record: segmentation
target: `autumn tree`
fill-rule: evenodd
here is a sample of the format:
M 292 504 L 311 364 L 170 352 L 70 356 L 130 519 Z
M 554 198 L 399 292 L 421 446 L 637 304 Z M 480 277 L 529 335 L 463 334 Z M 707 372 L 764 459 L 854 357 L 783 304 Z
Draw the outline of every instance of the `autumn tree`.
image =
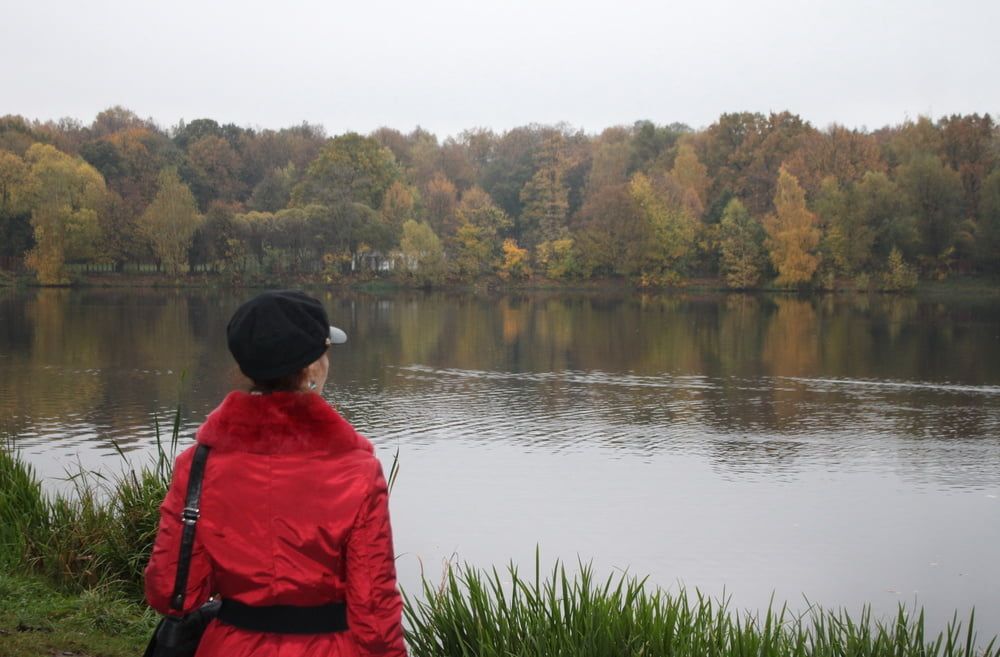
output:
M 978 212 L 979 199 L 984 181 L 1000 158 L 1000 152 L 993 147 L 994 136 L 997 132 L 997 126 L 989 114 L 973 114 L 965 116 L 955 115 L 943 118 L 938 123 L 941 134 L 941 152 L 946 164 L 960 175 L 965 195 L 965 208 L 969 216 L 975 216 Z
M 298 170 L 294 163 L 290 162 L 285 166 L 272 169 L 266 173 L 253 189 L 249 199 L 249 206 L 254 210 L 275 212 L 288 206 L 291 197 L 291 193 L 299 175 Z
M 13 115 L 0 116 L 0 150 L 5 150 L 23 157 L 30 146 L 40 140 L 30 124 L 24 117 Z
M 521 191 L 536 172 L 535 155 L 545 137 L 543 131 L 537 126 L 526 126 L 512 129 L 496 139 L 491 152 L 491 157 L 482 170 L 480 185 L 508 215 L 514 218 L 520 217 L 522 210 Z
M 546 137 L 535 154 L 535 172 L 522 188 L 519 195 L 522 207 L 520 216 L 516 217 L 517 234 L 523 242 L 531 245 L 567 237 L 567 221 L 570 209 L 569 195 L 570 191 L 566 178 L 571 165 L 568 153 L 570 146 L 568 138 L 561 132 L 555 132 Z
M 625 129 L 606 129 L 592 146 L 591 157 L 591 166 L 587 178 L 585 195 L 589 195 L 595 190 L 608 186 L 620 185 L 627 182 L 630 150 L 629 135 Z
M 631 174 L 637 171 L 646 171 L 669 151 L 683 135 L 692 132 L 687 125 L 677 123 L 665 126 L 660 126 L 648 120 L 639 120 L 634 123 L 631 130 L 630 153 L 628 173 Z
M 905 165 L 918 157 L 929 155 L 939 156 L 942 149 L 942 136 L 940 131 L 928 116 L 920 116 L 916 121 L 908 120 L 901 126 L 890 129 L 885 139 L 885 145 L 883 149 L 890 168 Z
M 439 238 L 428 224 L 408 219 L 403 225 L 403 233 L 400 244 L 404 260 L 404 266 L 409 276 L 421 283 L 427 285 L 441 282 L 444 277 L 446 266 L 443 247 Z
M 408 158 L 407 171 L 410 181 L 422 189 L 441 168 L 441 150 L 436 136 L 418 126 L 406 138 L 408 146 Z
M 135 112 L 120 105 L 116 105 L 98 113 L 90 127 L 91 134 L 99 138 L 112 134 L 129 130 L 150 130 L 157 129 L 152 119 L 142 119 Z
M 28 184 L 30 173 L 28 163 L 10 151 L 0 150 L 0 255 L 13 256 L 20 255 L 30 246 L 31 236 L 29 194 Z
M 797 178 L 809 198 L 815 196 L 826 178 L 833 178 L 845 186 L 858 181 L 869 171 L 885 171 L 886 167 L 877 142 L 871 135 L 834 124 L 824 131 L 808 131 L 800 136 L 799 146 L 785 161 L 786 169 Z
M 674 278 L 680 275 L 694 251 L 694 245 L 697 232 L 697 221 L 683 203 L 683 190 L 669 188 L 675 182 L 668 178 L 659 180 L 657 184 L 643 173 L 636 173 L 628 185 L 629 192 L 646 225 L 642 233 L 644 239 L 635 245 L 641 255 L 636 263 L 637 269 L 655 282 L 666 282 L 659 278 L 666 274 Z
M 142 235 L 138 225 L 138 219 L 131 204 L 114 190 L 109 190 L 98 212 L 98 224 L 100 235 L 97 247 L 99 258 L 104 261 L 112 263 L 116 271 L 122 271 L 126 262 L 148 259 L 149 245 L 144 235 Z
M 188 263 L 188 251 L 191 246 L 193 237 L 203 220 L 194 197 L 188 186 L 183 183 L 174 169 L 164 169 L 159 175 L 159 189 L 152 202 L 141 216 L 139 222 L 141 232 L 148 241 L 155 256 L 165 271 L 175 276 L 182 272 Z
M 583 276 L 629 276 L 640 271 L 646 243 L 649 238 L 649 223 L 630 192 L 628 185 L 602 187 L 589 196 L 580 213 L 581 226 L 575 235 L 581 270 Z
M 240 177 L 241 160 L 238 154 L 226 139 L 213 135 L 206 135 L 190 143 L 187 149 L 187 164 L 185 168 L 186 177 L 189 181 L 192 190 L 201 207 L 206 207 L 211 200 L 232 201 L 242 195 L 243 187 Z
M 771 261 L 779 275 L 778 282 L 785 285 L 798 285 L 809 282 L 819 265 L 819 258 L 815 252 L 820 240 L 820 232 L 816 225 L 816 216 L 806 208 L 805 195 L 794 176 L 782 167 L 779 173 L 774 200 L 775 212 L 764 218 L 764 227 L 767 233 L 766 246 Z
M 379 211 L 382 220 L 393 229 L 395 235 L 401 234 L 403 224 L 408 220 L 414 218 L 417 197 L 416 190 L 399 181 L 395 181 L 389 188 L 386 193 Z
M 304 178 L 292 192 L 292 203 L 299 206 L 317 203 L 330 206 L 338 203 L 351 202 L 362 203 L 373 209 L 380 207 L 384 194 L 399 175 L 392 152 L 382 146 L 375 140 L 352 132 L 332 139 L 309 165 Z
M 753 218 L 738 199 L 732 199 L 727 205 L 720 223 L 720 234 L 721 268 L 728 285 L 738 289 L 753 288 L 759 284 L 767 261 L 764 248 L 765 232 L 760 223 Z
M 28 255 L 27 265 L 36 271 L 39 281 L 44 284 L 59 284 L 68 282 L 65 264 L 67 260 L 84 259 L 94 255 L 98 233 L 97 212 L 103 201 L 106 191 L 104 180 L 96 170 L 81 159 L 72 157 L 49 145 L 35 144 L 26 152 L 26 160 L 30 167 L 28 191 L 35 245 Z
M 436 234 L 443 236 L 453 234 L 457 227 L 455 219 L 455 211 L 457 204 L 457 190 L 454 184 L 442 173 L 436 172 L 424 187 L 423 200 L 427 221 Z
M 691 189 L 696 196 L 701 207 L 704 208 L 707 200 L 707 196 L 711 181 L 708 176 L 707 169 L 700 161 L 691 143 L 682 143 L 679 147 L 670 175 L 683 190 Z
M 529 260 L 529 255 L 527 249 L 520 247 L 514 239 L 509 238 L 503 241 L 502 248 L 503 257 L 498 275 L 505 280 L 523 280 L 531 277 L 532 273 Z
M 482 188 L 474 187 L 465 192 L 456 210 L 456 215 L 460 224 L 468 223 L 478 227 L 485 231 L 490 240 L 496 240 L 510 230 L 513 226 L 513 221 L 503 210 L 494 203 L 492 198 Z
M 472 277 L 489 272 L 501 257 L 501 237 L 509 231 L 513 223 L 503 210 L 495 205 L 487 193 L 479 187 L 473 187 L 465 192 L 455 212 L 459 227 L 449 244 L 452 255 L 450 262 L 452 271 L 460 278 Z

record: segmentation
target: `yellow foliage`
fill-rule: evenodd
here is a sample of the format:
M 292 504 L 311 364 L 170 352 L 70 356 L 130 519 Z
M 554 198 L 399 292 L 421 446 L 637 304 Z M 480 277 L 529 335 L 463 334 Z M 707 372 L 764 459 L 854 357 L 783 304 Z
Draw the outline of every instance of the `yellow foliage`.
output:
M 809 282 L 819 265 L 819 257 L 815 252 L 821 236 L 814 214 L 807 209 L 804 192 L 795 177 L 782 167 L 780 171 L 774 201 L 776 213 L 766 216 L 763 222 L 768 237 L 765 243 L 772 263 L 779 273 L 778 283 L 788 285 L 796 285 Z
M 579 268 L 574 247 L 574 242 L 572 238 L 566 238 L 543 242 L 537 246 L 536 261 L 545 271 L 546 276 L 553 279 L 563 279 L 568 278 L 578 273 Z
M 532 273 L 528 261 L 528 250 L 518 246 L 515 240 L 508 238 L 503 243 L 502 249 L 503 253 L 503 259 L 499 273 L 499 276 L 505 280 L 529 279 Z
M 98 233 L 97 213 L 106 193 L 103 177 L 92 167 L 80 158 L 75 158 L 63 153 L 52 146 L 38 143 L 31 146 L 24 157 L 30 165 L 27 194 L 36 245 L 27 256 L 26 263 L 35 270 L 39 281 L 44 284 L 61 284 L 69 281 L 64 266 L 66 260 L 92 257 Z
M 173 275 L 179 274 L 187 266 L 187 252 L 191 245 L 195 232 L 203 220 L 191 191 L 179 178 L 175 171 L 167 169 L 160 173 L 159 190 L 154 199 L 141 216 L 139 222 L 141 232 L 149 241 L 154 253 L 166 271 Z
M 710 184 L 706 166 L 700 162 L 692 146 L 688 143 L 684 143 L 678 149 L 671 175 L 684 190 L 690 190 L 696 197 L 698 206 L 704 209 Z
M 643 273 L 658 275 L 662 272 L 675 272 L 682 267 L 682 262 L 693 254 L 697 237 L 698 223 L 684 203 L 682 199 L 673 199 L 667 190 L 657 189 L 652 180 L 642 173 L 637 173 L 631 180 L 628 187 L 630 195 L 637 205 L 645 220 L 645 242 L 642 246 L 640 268 Z

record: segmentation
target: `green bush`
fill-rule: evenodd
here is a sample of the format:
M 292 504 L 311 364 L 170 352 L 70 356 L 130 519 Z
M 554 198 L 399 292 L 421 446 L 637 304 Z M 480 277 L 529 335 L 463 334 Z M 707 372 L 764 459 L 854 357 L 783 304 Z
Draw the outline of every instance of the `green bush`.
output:
M 905 262 L 900 251 L 894 247 L 888 257 L 887 268 L 882 277 L 881 290 L 895 292 L 912 290 L 916 285 L 918 280 L 916 270 Z

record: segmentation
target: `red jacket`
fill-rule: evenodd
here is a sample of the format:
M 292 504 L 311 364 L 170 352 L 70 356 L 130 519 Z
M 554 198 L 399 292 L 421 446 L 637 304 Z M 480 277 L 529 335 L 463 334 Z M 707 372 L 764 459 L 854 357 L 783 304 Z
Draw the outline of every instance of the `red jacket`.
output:
M 345 632 L 311 635 L 278 634 L 247 631 L 213 621 L 207 629 L 197 656 L 253 657 L 406 656 L 401 623 L 402 602 L 396 584 L 386 482 L 370 443 L 316 393 L 276 393 L 261 395 L 232 392 L 197 431 L 197 442 L 210 446 L 184 608 L 187 613 L 215 594 L 251 605 L 288 605 L 311 606 L 346 600 L 349 629 Z M 182 526 L 180 520 L 194 448 L 178 455 L 169 491 L 160 509 L 159 529 L 145 576 L 146 599 L 160 613 L 175 613 L 168 604 L 174 585 Z

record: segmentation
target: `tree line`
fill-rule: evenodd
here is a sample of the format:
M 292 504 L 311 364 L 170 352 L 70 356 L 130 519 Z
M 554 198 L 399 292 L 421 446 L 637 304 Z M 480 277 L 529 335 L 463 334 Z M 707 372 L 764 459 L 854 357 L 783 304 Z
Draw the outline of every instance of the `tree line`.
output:
M 443 140 L 420 128 L 406 134 L 391 128 L 328 137 L 322 127 L 308 124 L 278 130 L 252 129 L 201 118 L 166 130 L 123 107 L 100 112 L 89 126 L 71 119 L 44 123 L 17 116 L 0 117 L 0 256 L 22 260 L 44 284 L 68 282 L 74 265 L 99 262 L 118 272 L 135 263 L 151 263 L 171 277 L 202 270 L 245 280 L 290 274 L 317 275 L 329 280 L 352 274 L 395 276 L 423 284 L 483 279 L 576 281 L 617 278 L 645 287 L 679 284 L 694 278 L 722 277 L 733 289 L 771 285 L 828 288 L 848 282 L 855 287 L 893 289 L 913 286 L 918 276 L 942 278 L 952 273 L 993 275 L 1000 271 L 1000 129 L 989 114 L 955 115 L 935 120 L 925 117 L 869 132 L 835 125 L 819 130 L 793 113 L 729 113 L 702 130 L 643 121 L 590 135 L 566 125 L 528 125 L 500 133 L 477 128 Z

